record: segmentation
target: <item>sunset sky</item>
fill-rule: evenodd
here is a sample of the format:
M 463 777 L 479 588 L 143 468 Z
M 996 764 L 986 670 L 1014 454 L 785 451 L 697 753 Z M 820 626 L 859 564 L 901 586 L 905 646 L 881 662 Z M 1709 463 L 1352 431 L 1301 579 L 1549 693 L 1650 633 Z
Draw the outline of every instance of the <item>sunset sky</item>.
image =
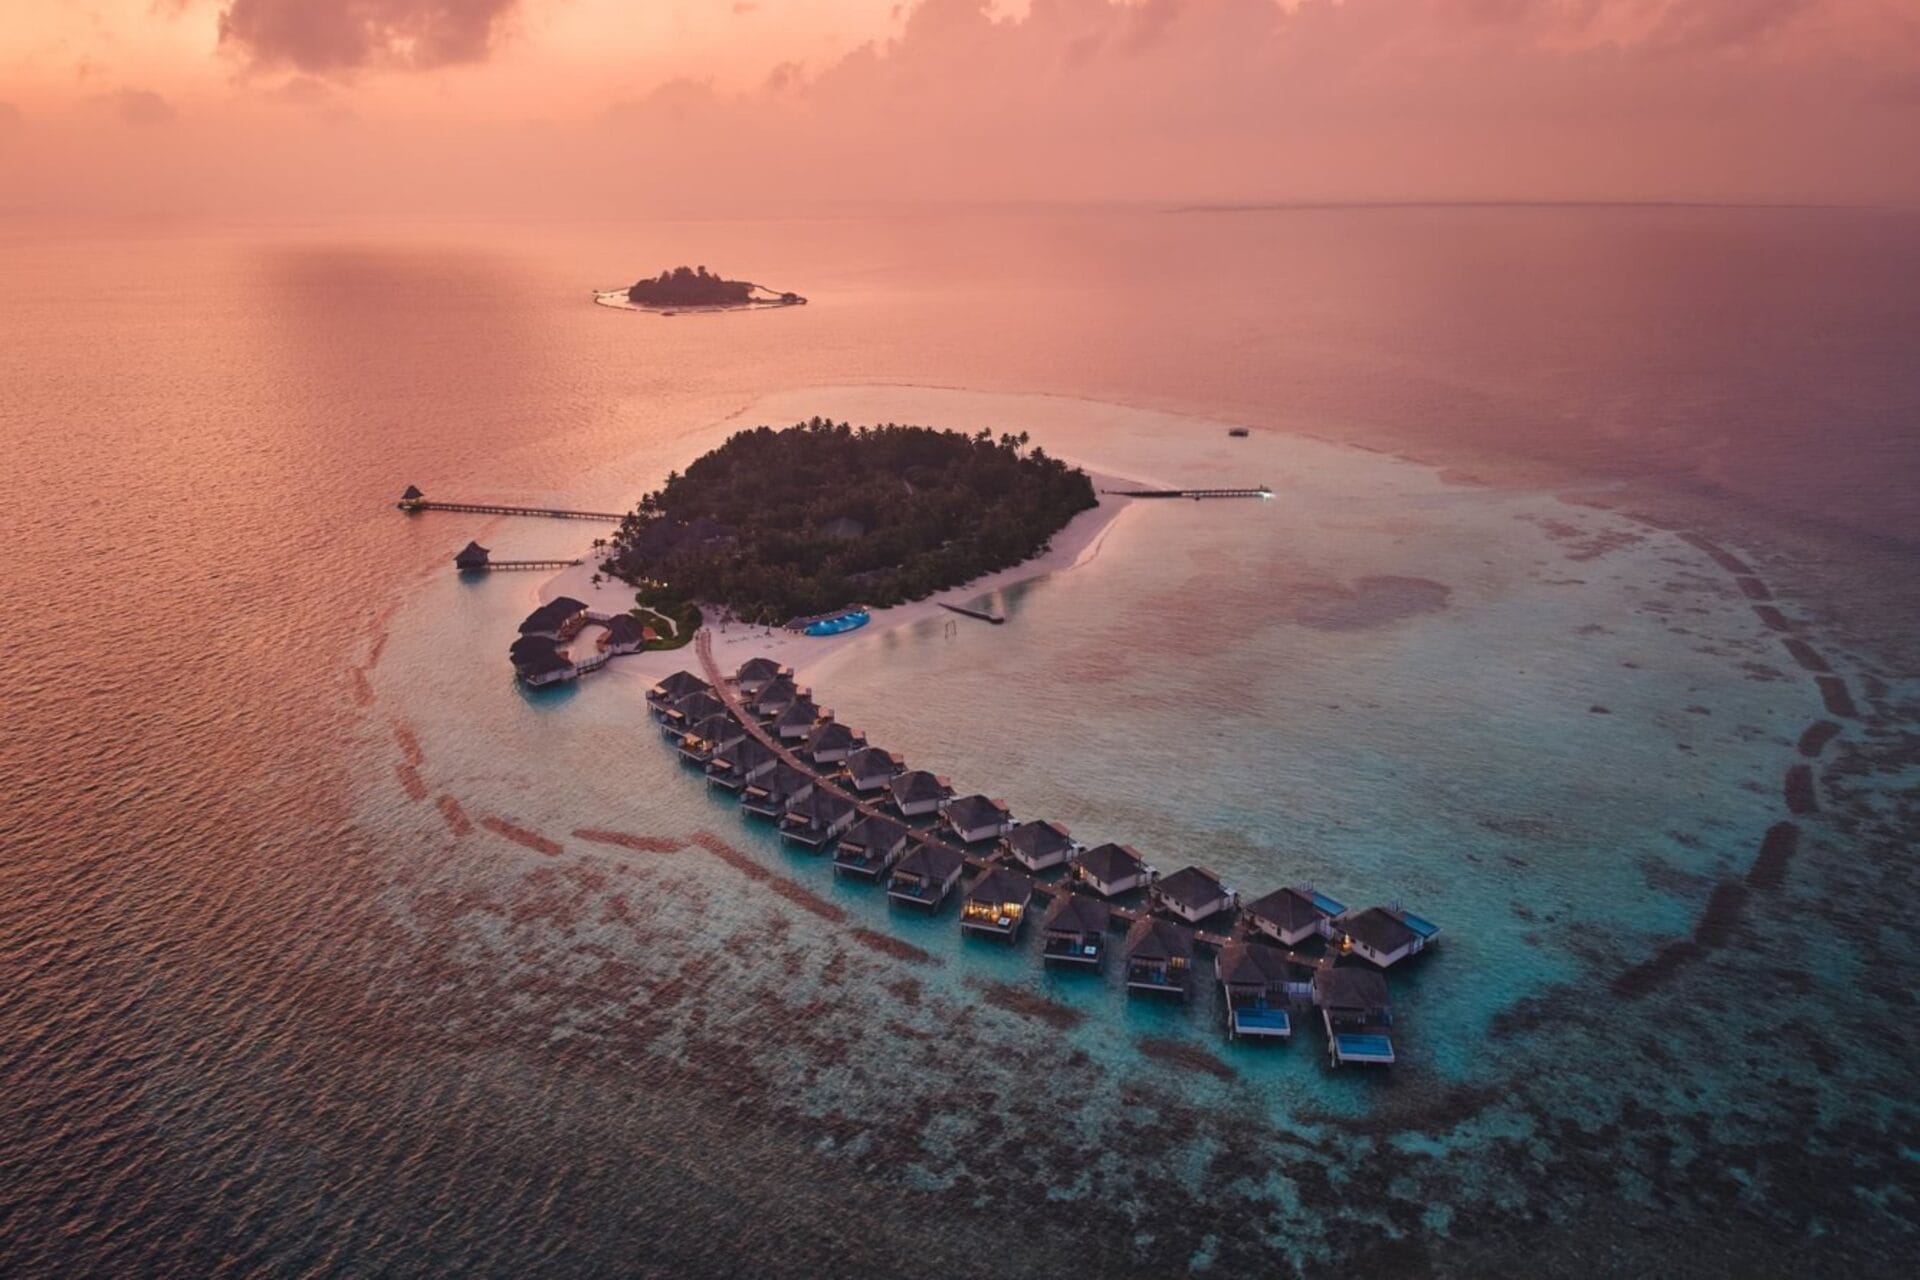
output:
M 1920 204 L 1920 0 L 919 0 L 9 0 L 0 26 L 0 210 L 68 212 L 408 213 L 715 212 L 781 202 L 1004 200 L 1705 199 Z

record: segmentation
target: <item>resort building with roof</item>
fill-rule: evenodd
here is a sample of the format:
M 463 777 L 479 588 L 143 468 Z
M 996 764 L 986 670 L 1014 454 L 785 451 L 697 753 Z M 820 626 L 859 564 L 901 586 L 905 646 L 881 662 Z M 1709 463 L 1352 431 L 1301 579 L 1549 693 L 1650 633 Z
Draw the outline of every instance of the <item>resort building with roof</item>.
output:
M 747 738 L 746 730 L 734 717 L 723 712 L 705 717 L 690 727 L 680 738 L 678 749 L 681 758 L 704 766 L 718 754 L 727 750 Z
M 781 839 L 818 851 L 844 832 L 859 815 L 856 806 L 850 799 L 816 786 L 804 796 L 790 803 L 779 819 Z
M 1192 931 L 1183 925 L 1154 916 L 1141 916 L 1130 929 L 1122 946 L 1126 966 L 1126 985 L 1129 990 L 1185 994 L 1191 971 L 1194 945 Z
M 786 711 L 796 700 L 807 692 L 799 688 L 790 675 L 782 675 L 769 680 L 752 699 L 748 707 L 754 715 L 763 720 L 774 719 Z
M 843 762 L 865 743 L 865 736 L 857 730 L 832 720 L 814 726 L 805 743 L 804 754 L 815 764 L 823 765 Z
M 844 766 L 849 783 L 857 792 L 870 793 L 884 789 L 892 779 L 905 771 L 903 758 L 896 754 L 877 747 L 867 746 L 854 751 L 847 757 Z
M 706 778 L 709 784 L 729 791 L 738 792 L 768 773 L 779 763 L 779 758 L 771 749 L 753 737 L 746 737 L 737 743 L 716 753 L 706 764 Z
M 608 616 L 604 622 L 605 634 L 599 641 L 599 646 L 603 652 L 616 655 L 638 652 L 644 648 L 648 631 L 638 619 L 627 612 Z
M 959 879 L 966 865 L 964 856 L 959 850 L 935 841 L 922 840 L 909 849 L 894 867 L 888 883 L 888 898 L 936 910 Z
M 587 607 L 584 603 L 571 597 L 561 596 L 538 607 L 527 615 L 518 629 L 521 636 L 544 636 L 559 640 L 571 638 L 586 621 Z
M 960 915 L 960 924 L 963 931 L 1010 939 L 1019 932 L 1033 894 L 1033 882 L 1030 876 L 1009 867 L 992 866 L 984 870 L 966 890 Z
M 1277 890 L 1241 906 L 1250 929 L 1290 947 L 1297 946 L 1311 937 L 1329 938 L 1333 936 L 1332 920 L 1345 911 L 1344 905 L 1305 886 L 1294 886 Z
M 743 788 L 741 795 L 741 807 L 748 814 L 776 820 L 783 816 L 790 806 L 812 794 L 817 785 L 813 776 L 783 761 L 777 761 L 772 769 Z
M 1029 821 L 1012 826 L 1002 838 L 1001 847 L 1009 857 L 1031 872 L 1038 872 L 1066 864 L 1070 858 L 1081 850 L 1064 825 L 1045 821 Z
M 788 741 L 800 741 L 808 738 L 820 722 L 832 718 L 832 713 L 819 707 L 810 696 L 801 693 L 772 722 L 776 737 Z
M 953 790 L 947 779 L 923 770 L 914 770 L 897 775 L 888 782 L 889 797 L 897 811 L 904 817 L 912 818 L 937 813 L 952 796 Z
M 656 715 L 663 714 L 667 707 L 694 692 L 710 692 L 711 688 L 705 680 L 689 671 L 679 670 L 664 678 L 647 691 L 645 698 Z
M 974 794 L 949 800 L 942 808 L 942 820 L 958 839 L 970 844 L 999 838 L 1012 829 L 1011 813 L 1003 801 L 978 794 Z
M 713 715 L 728 713 L 726 705 L 718 696 L 708 690 L 700 690 L 689 694 L 668 706 L 660 715 L 663 734 L 677 741 L 695 724 Z
M 856 818 L 842 835 L 836 848 L 833 865 L 836 872 L 871 880 L 877 879 L 891 869 L 905 851 L 910 829 L 901 821 L 880 814 L 863 814 Z
M 1232 907 L 1236 896 L 1213 871 L 1198 866 L 1189 866 L 1166 877 L 1157 879 L 1149 890 L 1149 897 L 1154 909 L 1166 912 L 1190 924 L 1202 921 Z
M 1376 906 L 1342 917 L 1334 922 L 1334 928 L 1341 935 L 1343 948 L 1384 969 L 1427 948 L 1439 934 L 1439 928 L 1423 918 L 1395 908 Z
M 580 673 L 569 657 L 559 651 L 556 639 L 545 635 L 523 635 L 510 646 L 510 659 L 518 679 L 531 686 L 540 686 L 573 679 Z
M 1041 921 L 1043 962 L 1092 967 L 1100 965 L 1105 952 L 1106 934 L 1112 919 L 1111 908 L 1104 902 L 1088 895 L 1063 891 L 1055 894 Z
M 457 570 L 462 572 L 484 570 L 489 565 L 490 550 L 474 541 L 470 541 L 453 558 Z
M 1225 997 L 1228 1032 L 1234 1038 L 1286 1039 L 1292 1034 L 1291 1005 L 1311 1001 L 1314 966 L 1289 958 L 1283 951 L 1262 942 L 1234 941 L 1222 948 L 1214 966 Z
M 772 658 L 758 657 L 746 661 L 737 670 L 733 679 L 734 684 L 744 698 L 750 698 L 759 694 L 774 680 L 784 678 L 790 680 L 793 674 L 792 668 L 781 664 Z
M 1138 851 L 1129 846 L 1109 842 L 1080 853 L 1070 860 L 1072 878 L 1106 896 L 1114 897 L 1151 884 L 1157 873 Z
M 1377 971 L 1358 967 L 1330 967 L 1317 971 L 1312 982 L 1312 1001 L 1320 1010 L 1328 1037 L 1330 1063 L 1336 1067 L 1347 1062 L 1388 1065 L 1396 1061 L 1390 1034 L 1392 1016 L 1383 975 Z

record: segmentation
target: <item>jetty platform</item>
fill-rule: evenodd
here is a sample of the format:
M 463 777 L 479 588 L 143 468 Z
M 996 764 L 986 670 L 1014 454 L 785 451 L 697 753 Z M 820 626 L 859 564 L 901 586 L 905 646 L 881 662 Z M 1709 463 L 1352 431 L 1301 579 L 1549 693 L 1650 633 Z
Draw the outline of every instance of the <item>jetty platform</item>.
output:
M 1265 484 L 1254 487 L 1237 488 L 1155 489 L 1113 489 L 1100 491 L 1117 496 L 1144 498 L 1180 498 L 1196 500 L 1250 498 L 1271 499 L 1274 491 Z
M 625 518 L 625 514 L 506 504 L 429 500 L 417 487 L 409 485 L 396 505 L 398 509 L 409 514 L 426 511 L 441 511 L 544 518 L 605 521 L 617 523 Z

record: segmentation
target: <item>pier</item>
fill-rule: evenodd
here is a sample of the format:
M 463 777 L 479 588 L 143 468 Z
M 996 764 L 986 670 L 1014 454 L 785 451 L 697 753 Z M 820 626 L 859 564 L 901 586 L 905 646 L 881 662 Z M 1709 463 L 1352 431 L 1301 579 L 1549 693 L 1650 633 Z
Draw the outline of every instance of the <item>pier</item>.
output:
M 554 569 L 576 566 L 583 562 L 578 558 L 564 558 L 497 560 L 492 559 L 489 549 L 471 541 L 464 548 L 455 554 L 453 560 L 456 570 L 462 574 L 498 571 Z
M 1101 492 L 1119 496 L 1142 498 L 1187 499 L 1195 500 L 1248 498 L 1271 499 L 1274 493 L 1269 486 L 1261 485 L 1253 488 L 1149 489 L 1125 490 L 1102 490 Z
M 942 608 L 956 614 L 997 625 L 1003 625 L 1006 621 L 1005 617 L 987 612 L 945 602 L 936 602 Z
M 491 503 L 454 502 L 430 500 L 415 486 L 409 486 L 395 506 L 408 514 L 425 511 L 439 511 L 559 519 L 589 520 L 619 522 L 625 518 L 625 513 L 612 513 Z

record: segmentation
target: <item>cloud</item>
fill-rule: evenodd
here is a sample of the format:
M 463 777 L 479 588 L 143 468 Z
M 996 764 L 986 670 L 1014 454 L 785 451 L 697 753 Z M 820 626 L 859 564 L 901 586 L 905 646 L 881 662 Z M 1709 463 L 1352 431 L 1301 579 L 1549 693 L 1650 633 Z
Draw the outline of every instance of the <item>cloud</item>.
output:
M 113 111 L 122 123 L 134 128 L 147 128 L 168 124 L 176 119 L 178 113 L 164 97 L 150 90 L 127 88 L 112 93 L 95 96 L 92 101 Z
M 485 61 L 520 0 L 234 0 L 219 16 L 219 42 L 243 53 L 255 66 L 289 67 L 312 74 L 337 74 L 375 66 L 424 69 Z

